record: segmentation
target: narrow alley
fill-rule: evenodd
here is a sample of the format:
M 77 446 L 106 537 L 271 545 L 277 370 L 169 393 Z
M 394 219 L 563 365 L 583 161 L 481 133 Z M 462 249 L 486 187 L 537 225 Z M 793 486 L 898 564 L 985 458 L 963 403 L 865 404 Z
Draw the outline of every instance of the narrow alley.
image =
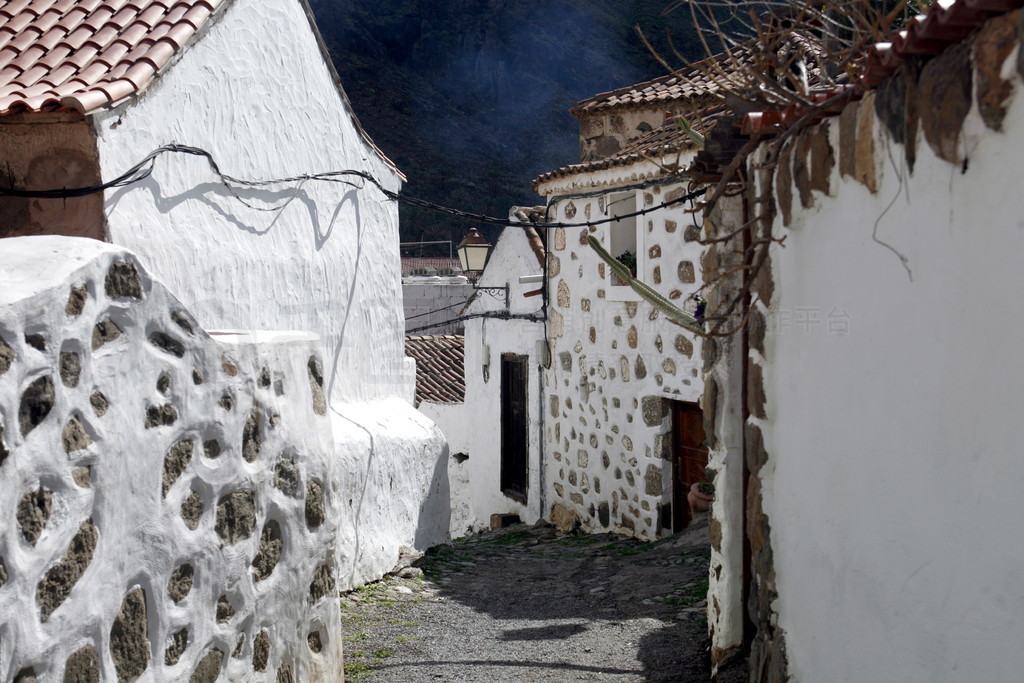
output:
M 516 525 L 434 548 L 414 566 L 342 597 L 346 680 L 407 682 L 428 681 L 707 681 L 705 602 L 709 551 L 706 521 L 702 520 L 682 533 L 651 543 L 609 534 L 589 535 L 560 533 L 549 525 Z

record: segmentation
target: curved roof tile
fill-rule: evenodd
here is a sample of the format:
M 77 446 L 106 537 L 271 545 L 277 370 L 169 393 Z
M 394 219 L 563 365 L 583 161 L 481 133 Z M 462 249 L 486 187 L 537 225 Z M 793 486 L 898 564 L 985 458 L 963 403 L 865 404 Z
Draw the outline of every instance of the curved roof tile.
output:
M 141 92 L 153 78 L 188 42 L 224 0 L 33 0 L 13 0 L 0 6 L 0 113 L 48 111 L 60 106 L 72 108 L 88 114 Z

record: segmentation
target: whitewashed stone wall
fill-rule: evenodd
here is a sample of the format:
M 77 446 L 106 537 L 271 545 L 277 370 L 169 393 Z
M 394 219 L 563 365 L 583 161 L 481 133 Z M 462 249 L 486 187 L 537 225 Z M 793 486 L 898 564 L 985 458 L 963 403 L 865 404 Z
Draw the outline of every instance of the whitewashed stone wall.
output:
M 900 680 L 915 683 L 962 680 L 1015 680 L 1024 666 L 1024 617 L 1019 598 L 1024 572 L 1019 521 L 1024 514 L 1021 403 L 1020 255 L 1024 249 L 1024 196 L 1020 191 L 1024 122 L 1019 11 L 991 20 L 968 41 L 900 74 L 841 113 L 793 137 L 790 147 L 770 166 L 761 155 L 753 165 L 774 173 L 775 237 L 786 241 L 771 248 L 770 276 L 759 285 L 748 338 L 746 456 L 752 474 L 744 506 L 755 580 L 746 609 L 758 626 L 751 657 L 751 680 L 836 681 Z M 733 380 L 723 390 L 742 392 Z M 716 597 L 717 577 L 712 573 L 712 598 Z
M 111 242 L 131 248 L 147 268 L 168 285 L 206 328 L 309 330 L 319 336 L 323 347 L 324 385 L 334 431 L 334 456 L 343 464 L 344 535 L 355 552 L 343 559 L 343 585 L 378 578 L 395 566 L 400 545 L 427 546 L 447 540 L 447 519 L 423 519 L 418 510 L 445 510 L 449 501 L 432 499 L 436 467 L 445 458 L 441 434 L 413 409 L 414 365 L 404 357 L 397 205 L 371 184 L 351 177 L 352 184 L 308 181 L 229 191 L 211 170 L 206 158 L 166 154 L 157 161 L 152 175 L 140 183 L 106 192 L 105 211 Z M 347 169 L 368 173 L 392 192 L 401 188 L 401 177 L 362 135 L 299 0 L 235 0 L 213 19 L 198 38 L 138 100 L 94 116 L 103 180 L 115 178 L 155 148 L 175 142 L 208 150 L 224 173 L 252 181 Z M 280 49 L 267 49 L 269 35 Z M 394 503 L 400 492 L 409 503 Z
M 629 291 L 613 293 L 608 286 L 606 266 L 586 242 L 591 233 L 607 245 L 607 224 L 581 228 L 555 229 L 549 238 L 548 275 L 551 295 L 548 330 L 552 348 L 552 364 L 546 375 L 548 412 L 545 433 L 549 463 L 549 493 L 551 505 L 556 501 L 579 519 L 586 531 L 612 530 L 651 539 L 659 536 L 672 496 L 672 474 L 669 456 L 671 423 L 666 399 L 696 402 L 704 391 L 700 375 L 700 343 L 692 333 L 663 319 L 659 312 Z M 681 306 L 700 288 L 700 230 L 680 205 L 662 209 L 638 218 L 638 277 Z M 605 218 L 607 195 L 561 200 L 556 196 L 550 200 L 552 220 L 576 223 Z M 686 194 L 685 184 L 653 185 L 634 191 L 637 209 L 657 205 Z
M 41 680 L 253 680 L 302 681 L 335 679 L 341 667 L 340 614 L 336 593 L 339 564 L 348 551 L 337 540 L 342 507 L 338 461 L 333 459 L 319 342 L 310 333 L 207 334 L 183 305 L 143 269 L 134 253 L 81 237 L 23 237 L 3 240 L 0 263 L 0 678 L 13 681 L 31 675 Z

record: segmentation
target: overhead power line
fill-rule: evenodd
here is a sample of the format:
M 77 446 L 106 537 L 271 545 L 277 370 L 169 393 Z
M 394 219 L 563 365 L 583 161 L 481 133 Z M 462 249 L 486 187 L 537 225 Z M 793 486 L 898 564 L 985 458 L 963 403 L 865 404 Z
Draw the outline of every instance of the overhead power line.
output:
M 388 189 L 370 173 L 349 169 L 298 175 L 270 180 L 248 180 L 236 178 L 222 172 L 211 152 L 200 148 L 170 143 L 155 149 L 134 166 L 112 180 L 101 184 L 72 188 L 57 188 L 45 190 L 27 190 L 0 186 L 0 196 L 60 199 L 83 197 L 118 187 L 125 187 L 142 181 L 151 176 L 157 159 L 164 154 L 185 154 L 205 158 L 213 172 L 234 198 L 250 208 L 265 211 L 281 211 L 290 201 L 275 207 L 261 207 L 253 205 L 238 194 L 238 189 L 251 189 L 286 183 L 298 183 L 299 187 L 308 181 L 340 183 L 363 189 L 354 179 L 360 179 L 373 185 L 388 199 L 480 223 L 509 227 L 560 228 L 589 227 L 643 215 L 700 197 L 708 191 L 706 187 L 665 202 L 630 213 L 598 220 L 575 223 L 561 222 L 522 222 L 455 209 Z

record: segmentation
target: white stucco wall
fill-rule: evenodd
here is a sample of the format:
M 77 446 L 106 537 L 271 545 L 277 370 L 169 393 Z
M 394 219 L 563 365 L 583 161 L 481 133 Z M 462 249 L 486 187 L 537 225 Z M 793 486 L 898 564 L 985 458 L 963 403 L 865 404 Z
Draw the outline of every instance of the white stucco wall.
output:
M 1024 195 L 1020 190 L 1024 121 L 1020 78 L 1014 74 L 1015 93 L 1001 134 L 982 128 L 975 103 L 962 137 L 970 162 L 966 170 L 938 159 L 921 139 L 912 176 L 900 162 L 904 151 L 876 127 L 878 192 L 832 173 L 833 198 L 818 197 L 814 210 L 796 210 L 784 247 L 773 249 L 775 287 L 765 362 L 768 417 L 762 425 L 770 458 L 764 477 L 765 510 L 770 518 L 778 589 L 778 624 L 786 633 L 790 672 L 794 681 L 1017 681 L 1024 666 L 1024 612 L 1020 598 L 1024 577 L 1024 551 L 1020 543 L 1020 519 L 1024 517 L 1021 400 L 1024 372 L 1019 358 L 1024 326 L 1020 314 L 1020 256 L 1024 251 Z M 913 279 L 890 250 L 871 239 L 876 226 L 878 236 L 905 257 Z
M 346 463 L 345 498 L 354 505 L 342 521 L 349 537 L 363 539 L 353 562 L 341 575 L 375 578 L 392 568 L 399 549 L 384 538 L 416 538 L 421 548 L 448 538 L 426 532 L 441 526 L 406 512 L 394 519 L 367 512 L 369 506 L 392 495 L 391 479 L 407 494 L 423 494 L 423 482 L 431 478 L 444 444 L 438 432 L 409 406 L 414 388 L 413 364 L 404 358 L 397 206 L 369 183 L 358 179 L 349 184 L 308 181 L 239 192 L 245 204 L 224 188 L 203 158 L 178 154 L 159 157 L 152 176 L 137 184 L 107 192 L 105 208 L 111 240 L 135 250 L 143 263 L 169 284 L 207 328 L 258 328 L 311 330 L 323 343 L 324 369 L 335 426 L 336 454 Z M 235 0 L 137 101 L 95 117 L 103 179 L 115 178 L 156 147 L 174 142 L 209 150 L 224 173 L 248 181 L 348 169 L 369 173 L 390 190 L 399 190 L 400 178 L 361 137 L 320 50 L 300 2 L 296 0 Z M 358 499 L 365 502 L 359 514 L 352 514 Z M 439 507 L 420 497 L 425 508 Z M 388 478 L 366 475 L 388 471 Z
M 203 680 L 336 680 L 341 670 L 340 606 L 335 591 L 339 561 L 340 467 L 332 455 L 331 429 L 308 367 L 322 352 L 312 333 L 208 336 L 185 307 L 122 248 L 83 238 L 24 237 L 5 239 L 0 250 L 0 636 L 0 679 L 19 680 L 30 671 L 39 680 L 187 680 L 204 662 Z M 183 632 L 185 647 L 167 665 L 165 657 Z M 217 605 L 223 598 L 233 612 L 227 617 Z M 31 400 L 32 386 L 50 386 Z M 120 270 L 120 286 L 108 273 Z M 174 578 L 186 567 L 188 581 Z
M 659 509 L 672 502 L 672 468 L 668 456 L 671 422 L 664 399 L 697 403 L 703 392 L 700 340 L 684 328 L 669 322 L 627 287 L 610 288 L 607 267 L 585 241 L 592 234 L 607 245 L 607 224 L 552 230 L 549 239 L 550 335 L 553 361 L 546 377 L 548 395 L 546 437 L 550 460 L 549 505 L 557 501 L 577 514 L 586 530 L 608 529 L 655 539 L 661 530 Z M 686 300 L 701 287 L 699 231 L 682 203 L 638 216 L 638 277 L 686 310 L 694 309 Z M 575 223 L 604 219 L 607 196 L 629 191 L 636 194 L 636 210 L 653 207 L 687 193 L 686 183 L 661 184 L 643 181 L 657 173 L 657 166 L 646 162 L 553 181 L 541 188 L 548 196 L 552 220 Z M 586 190 L 589 186 L 590 196 L 565 197 Z M 628 189 L 638 182 L 645 184 L 641 189 Z
M 465 335 L 466 413 L 463 423 L 469 428 L 464 438 L 468 446 L 469 460 L 450 469 L 453 479 L 466 478 L 470 509 L 468 525 L 474 531 L 489 528 L 490 514 L 503 513 L 518 514 L 525 523 L 534 523 L 544 515 L 543 472 L 541 433 L 544 420 L 542 405 L 541 359 L 538 355 L 538 343 L 544 340 L 544 323 L 527 320 L 477 318 L 466 321 Z M 529 424 L 528 487 L 526 505 L 507 496 L 501 490 L 501 357 L 506 353 L 527 356 L 527 412 Z M 539 295 L 527 298 L 523 294 L 540 288 L 540 283 L 519 284 L 519 276 L 540 274 L 542 269 L 522 230 L 510 226 L 502 232 L 478 285 L 492 287 L 509 286 L 509 312 L 520 315 L 541 315 L 542 299 Z M 484 293 L 479 293 L 466 311 L 470 314 L 503 311 L 505 304 Z
M 447 465 L 450 506 L 449 530 L 452 538 L 459 538 L 482 528 L 482 522 L 474 515 L 472 491 L 470 485 L 468 456 L 470 449 L 471 434 L 477 427 L 474 421 L 476 416 L 471 407 L 463 403 L 438 403 L 423 401 L 418 406 L 418 410 L 433 422 L 445 437 L 447 444 L 448 461 Z

